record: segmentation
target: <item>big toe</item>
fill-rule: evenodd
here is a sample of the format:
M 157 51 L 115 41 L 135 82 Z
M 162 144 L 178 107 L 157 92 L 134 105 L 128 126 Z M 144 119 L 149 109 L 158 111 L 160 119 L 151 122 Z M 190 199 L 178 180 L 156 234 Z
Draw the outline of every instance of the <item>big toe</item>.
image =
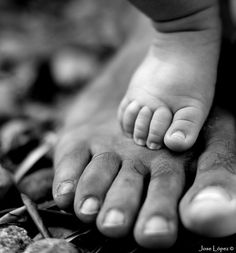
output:
M 164 142 L 167 147 L 174 151 L 175 151 L 179 152 L 184 151 L 192 147 L 196 140 L 203 124 L 207 115 L 205 111 L 195 107 L 186 107 L 177 111 L 174 116 L 173 121 L 166 133 L 164 138 Z
M 209 186 L 199 192 L 194 197 L 189 203 L 188 198 L 183 200 L 180 206 L 182 221 L 185 227 L 195 232 L 206 236 L 215 237 L 220 237 L 230 235 L 236 232 L 236 222 L 235 218 L 236 208 L 236 199 L 227 191 L 221 187 L 217 186 Z
M 235 117 L 221 110 L 215 112 L 215 116 L 210 119 L 207 127 L 205 149 L 198 160 L 196 176 L 192 186 L 187 192 L 181 201 L 180 206 L 180 215 L 183 225 L 188 229 L 202 235 L 214 237 L 219 237 L 231 235 L 236 232 L 236 178 L 235 133 Z

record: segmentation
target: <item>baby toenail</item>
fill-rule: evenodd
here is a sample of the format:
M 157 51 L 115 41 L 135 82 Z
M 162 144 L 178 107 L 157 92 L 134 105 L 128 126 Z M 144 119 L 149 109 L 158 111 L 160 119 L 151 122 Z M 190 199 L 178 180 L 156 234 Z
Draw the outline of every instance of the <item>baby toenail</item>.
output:
M 135 139 L 136 144 L 141 146 L 145 146 L 145 141 L 141 139 Z
M 71 193 L 73 193 L 75 190 L 75 182 L 70 180 L 66 181 L 65 181 L 60 184 L 59 185 L 57 189 L 57 193 L 56 194 L 57 196 L 64 195 Z
M 172 136 L 173 137 L 181 140 L 185 140 L 186 137 L 184 133 L 180 131 L 177 131 L 173 133 Z
M 164 218 L 160 216 L 154 216 L 146 222 L 144 229 L 144 234 L 147 235 L 162 234 L 166 234 L 170 232 L 171 228 L 170 223 Z
M 83 202 L 83 203 L 80 209 L 80 213 L 87 215 L 92 215 L 98 213 L 99 207 L 100 209 L 100 204 L 97 198 L 91 197 L 87 199 Z
M 230 201 L 232 199 L 231 197 L 223 188 L 219 187 L 208 187 L 198 193 L 193 200 L 196 201 Z
M 107 213 L 105 218 L 103 222 L 103 226 L 107 227 L 111 227 L 123 225 L 125 222 L 125 217 L 123 213 L 121 211 L 113 209 L 114 210 L 111 210 Z
M 148 145 L 149 149 L 156 150 L 161 148 L 161 145 L 154 143 L 149 143 Z

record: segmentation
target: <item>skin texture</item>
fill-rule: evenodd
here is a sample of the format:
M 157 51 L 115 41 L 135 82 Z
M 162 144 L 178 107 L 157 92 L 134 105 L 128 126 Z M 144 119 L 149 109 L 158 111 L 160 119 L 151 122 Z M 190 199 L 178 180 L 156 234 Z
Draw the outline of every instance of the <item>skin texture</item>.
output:
M 228 219 L 228 223 L 234 216 L 236 211 L 234 203 L 236 198 L 235 155 L 235 120 L 231 114 L 217 107 L 205 129 L 201 154 L 196 166 L 190 171 L 189 160 L 192 156 L 190 152 L 182 154 L 175 154 L 165 148 L 155 151 L 134 144 L 132 140 L 123 135 L 116 118 L 116 111 L 122 97 L 127 88 L 127 84 L 134 70 L 138 65 L 146 52 L 153 32 L 147 20 L 140 16 L 135 16 L 137 28 L 119 53 L 100 77 L 78 96 L 74 104 L 69 110 L 56 147 L 54 163 L 55 173 L 53 187 L 53 196 L 58 206 L 63 209 L 73 208 L 78 218 L 87 223 L 96 222 L 98 228 L 105 236 L 118 238 L 125 236 L 129 233 L 133 233 L 135 239 L 138 244 L 147 248 L 168 248 L 174 244 L 178 235 L 178 223 L 182 221 L 186 228 L 200 234 L 218 236 L 229 234 L 236 231 L 236 224 L 232 224 L 230 230 L 224 226 L 224 221 Z M 189 174 L 193 175 L 197 171 L 194 183 L 185 194 L 186 188 L 190 183 L 186 180 Z M 196 205 L 193 201 L 200 191 L 202 194 L 204 189 L 209 189 L 202 196 Z M 224 210 L 219 209 L 220 204 L 224 205 Z

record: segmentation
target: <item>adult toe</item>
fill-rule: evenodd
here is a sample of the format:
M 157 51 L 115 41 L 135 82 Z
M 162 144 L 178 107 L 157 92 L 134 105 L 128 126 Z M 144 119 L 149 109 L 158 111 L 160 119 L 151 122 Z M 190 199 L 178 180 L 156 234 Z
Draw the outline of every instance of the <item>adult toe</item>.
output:
M 192 186 L 188 191 L 182 200 L 180 206 L 180 213 L 182 221 L 185 227 L 192 231 L 206 236 L 215 237 L 220 237 L 230 235 L 236 232 L 236 169 L 235 140 L 236 136 L 235 121 L 233 117 L 228 113 L 224 112 L 223 114 L 218 114 L 216 118 L 210 122 L 206 132 L 207 142 L 206 149 L 199 159 L 196 178 Z
M 106 195 L 109 188 L 117 174 L 120 168 L 120 157 L 113 152 L 106 152 L 100 154 L 94 155 L 91 161 L 85 169 L 78 182 L 75 196 L 74 209 L 76 214 L 79 218 L 85 222 L 89 222 L 94 221 L 101 207 Z
M 167 248 L 171 246 L 176 242 L 178 226 L 177 209 L 178 201 L 182 192 L 184 185 L 183 161 L 176 157 L 172 156 L 168 153 L 163 151 L 155 162 L 151 167 L 151 175 L 147 193 L 145 201 L 138 216 L 135 227 L 134 233 L 136 241 L 142 246 L 148 248 Z
M 100 231 L 104 234 L 110 237 L 121 237 L 127 235 L 131 230 L 140 207 L 143 190 L 144 179 L 147 171 L 143 164 L 139 162 L 135 162 L 131 159 L 129 160 L 124 160 L 120 171 L 107 193 L 104 203 L 97 219 L 97 225 Z
M 90 151 L 86 143 L 81 140 L 77 142 L 76 138 L 71 138 L 71 136 L 62 137 L 56 148 L 55 154 L 54 165 L 55 171 L 54 175 L 53 188 L 53 196 L 56 203 L 59 207 L 63 209 L 72 208 L 74 199 L 75 192 L 77 185 L 78 180 L 83 171 L 89 162 L 91 157 Z

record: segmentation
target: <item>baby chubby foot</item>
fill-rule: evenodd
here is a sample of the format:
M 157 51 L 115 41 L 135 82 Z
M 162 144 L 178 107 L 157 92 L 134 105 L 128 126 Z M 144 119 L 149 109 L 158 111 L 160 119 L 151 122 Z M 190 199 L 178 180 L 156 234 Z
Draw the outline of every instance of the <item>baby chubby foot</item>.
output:
M 153 42 L 146 57 L 133 76 L 128 89 L 120 105 L 118 112 L 118 117 L 122 128 L 126 135 L 133 138 L 136 144 L 146 146 L 151 149 L 159 149 L 164 144 L 173 151 L 183 151 L 188 149 L 194 144 L 203 125 L 207 117 L 213 100 L 217 71 L 220 42 L 220 24 L 218 18 L 218 14 L 217 5 L 193 15 L 193 20 L 202 19 L 206 19 L 200 27 L 186 25 L 184 21 L 176 20 L 167 22 L 166 25 L 156 23 L 157 29 L 156 37 Z

